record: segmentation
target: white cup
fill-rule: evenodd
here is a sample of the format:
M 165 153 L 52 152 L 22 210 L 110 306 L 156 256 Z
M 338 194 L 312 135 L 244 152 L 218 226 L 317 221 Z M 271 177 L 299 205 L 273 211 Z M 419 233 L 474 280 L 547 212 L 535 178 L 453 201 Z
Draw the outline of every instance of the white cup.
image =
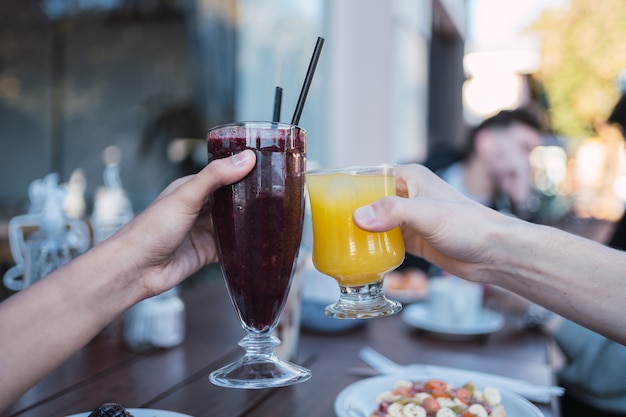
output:
M 429 284 L 429 295 L 430 309 L 433 320 L 441 323 L 450 324 L 470 324 L 478 322 L 480 314 L 482 310 L 483 298 L 483 292 L 482 285 L 466 281 L 454 276 L 445 276 L 441 277 L 431 278 Z

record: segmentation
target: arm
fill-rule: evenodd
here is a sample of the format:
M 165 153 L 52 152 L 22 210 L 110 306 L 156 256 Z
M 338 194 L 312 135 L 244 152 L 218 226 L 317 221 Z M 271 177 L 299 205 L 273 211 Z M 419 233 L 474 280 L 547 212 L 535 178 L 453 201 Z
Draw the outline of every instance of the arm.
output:
M 626 272 L 626 254 L 586 239 L 552 228 L 533 224 L 500 214 L 462 196 L 424 167 L 412 165 L 399 167 L 396 172 L 398 197 L 387 197 L 357 210 L 353 216 L 358 226 L 371 231 L 380 231 L 401 225 L 408 252 L 425 258 L 446 270 L 469 280 L 501 286 L 578 323 L 626 345 L 626 324 L 623 320 L 622 306 L 626 301 L 626 286 L 623 276 Z
M 143 212 L 109 239 L 26 289 L 14 295 L 0 305 L 0 411 L 7 406 L 31 386 L 92 339 L 103 327 L 136 302 L 170 289 L 203 266 L 217 260 L 209 213 L 203 209 L 207 196 L 220 186 L 238 181 L 248 173 L 254 164 L 254 154 L 247 151 L 232 158 L 214 161 L 197 174 L 175 181 Z

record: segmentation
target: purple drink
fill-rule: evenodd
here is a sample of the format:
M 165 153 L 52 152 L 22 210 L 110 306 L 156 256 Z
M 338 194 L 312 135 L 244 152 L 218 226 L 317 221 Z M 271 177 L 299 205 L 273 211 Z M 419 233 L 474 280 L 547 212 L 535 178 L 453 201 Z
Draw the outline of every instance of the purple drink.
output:
M 273 329 L 285 303 L 300 245 L 304 210 L 305 131 L 291 125 L 261 122 L 246 126 L 235 124 L 210 129 L 208 137 L 208 161 L 223 158 L 250 148 L 256 152 L 256 164 L 251 173 L 238 183 L 221 188 L 214 193 L 209 202 L 222 269 L 230 296 L 241 321 L 248 331 L 265 334 Z

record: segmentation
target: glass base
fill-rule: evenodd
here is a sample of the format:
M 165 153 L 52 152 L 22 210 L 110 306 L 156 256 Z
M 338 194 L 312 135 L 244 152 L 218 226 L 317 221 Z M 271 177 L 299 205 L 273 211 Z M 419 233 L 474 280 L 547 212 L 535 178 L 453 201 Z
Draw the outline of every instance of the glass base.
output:
M 310 370 L 287 361 L 281 359 L 272 352 L 280 342 L 276 337 L 268 335 L 259 335 L 249 334 L 238 343 L 246 350 L 246 354 L 237 361 L 212 372 L 209 376 L 210 382 L 219 386 L 232 388 L 255 389 L 271 388 L 287 386 L 306 381 L 312 376 Z
M 372 283 L 359 286 L 340 286 L 341 293 L 340 298 L 335 304 L 330 305 L 325 308 L 325 313 L 328 317 L 343 319 L 362 319 L 386 316 L 396 314 L 402 310 L 402 306 L 399 302 L 386 298 L 382 290 L 382 280 Z

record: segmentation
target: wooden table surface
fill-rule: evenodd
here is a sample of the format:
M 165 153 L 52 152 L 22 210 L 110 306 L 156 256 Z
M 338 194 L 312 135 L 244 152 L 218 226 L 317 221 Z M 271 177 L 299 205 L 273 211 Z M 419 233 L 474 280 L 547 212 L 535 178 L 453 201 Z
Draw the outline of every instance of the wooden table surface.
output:
M 171 410 L 197 417 L 206 416 L 223 417 L 244 416 L 334 416 L 333 405 L 337 394 L 345 387 L 364 378 L 353 371 L 369 369 L 356 355 L 363 346 L 370 346 L 401 364 L 424 363 L 476 370 L 524 379 L 538 384 L 552 384 L 554 380 L 548 353 L 549 339 L 538 333 L 523 330 L 507 317 L 507 323 L 503 329 L 485 338 L 459 341 L 442 340 L 407 326 L 399 315 L 367 321 L 364 325 L 346 332 L 330 334 L 302 330 L 297 361 L 311 369 L 313 376 L 309 381 L 286 388 L 258 390 L 240 390 L 214 386 L 208 380 L 209 373 L 241 356 L 242 351 L 236 344 L 244 335 L 226 292 L 223 282 L 220 278 L 201 280 L 184 286 L 182 294 L 186 307 L 186 337 L 184 343 L 172 349 L 146 353 L 132 352 L 123 345 L 119 332 L 114 327 L 106 330 L 12 405 L 0 417 L 17 416 L 58 417 L 91 410 L 106 402 L 117 402 L 129 408 L 146 408 Z M 546 415 L 559 416 L 558 400 L 548 405 L 539 405 Z

